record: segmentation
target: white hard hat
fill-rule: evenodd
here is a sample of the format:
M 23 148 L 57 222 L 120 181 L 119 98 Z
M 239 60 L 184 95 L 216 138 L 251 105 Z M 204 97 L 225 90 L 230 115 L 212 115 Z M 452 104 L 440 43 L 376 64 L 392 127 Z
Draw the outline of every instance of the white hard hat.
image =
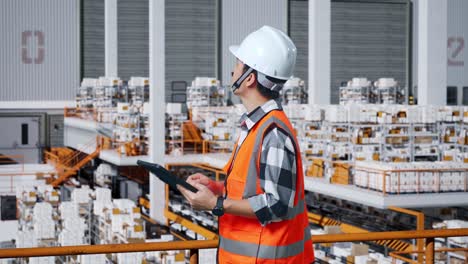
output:
M 283 80 L 288 80 L 293 74 L 294 67 L 296 62 L 297 51 L 296 47 L 290 38 L 283 32 L 275 28 L 268 26 L 264 26 L 259 29 L 249 34 L 242 42 L 239 46 L 230 46 L 229 49 L 235 57 L 258 72 L 270 77 Z

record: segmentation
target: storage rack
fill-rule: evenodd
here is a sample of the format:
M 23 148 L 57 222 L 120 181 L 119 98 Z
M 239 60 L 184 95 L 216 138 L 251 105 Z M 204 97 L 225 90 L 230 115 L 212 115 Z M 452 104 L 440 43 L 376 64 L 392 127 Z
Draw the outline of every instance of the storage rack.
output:
M 283 105 L 300 104 L 306 104 L 307 102 L 308 94 L 305 88 L 305 84 L 304 81 L 296 77 L 295 77 L 288 80 L 280 91 L 281 100 Z
M 76 107 L 81 111 L 77 111 L 80 118 L 90 120 L 94 118 L 93 108 L 94 102 L 94 90 L 98 83 L 98 79 L 84 78 L 81 83 L 80 87 L 77 89 L 76 96 Z
M 97 85 L 94 89 L 94 100 L 93 105 L 96 110 L 100 108 L 109 108 L 116 107 L 118 102 L 122 102 L 123 95 L 118 93 L 121 92 L 122 81 L 118 78 L 112 78 L 100 77 Z
M 440 141 L 438 130 L 439 128 L 438 123 L 411 123 L 412 133 L 411 138 L 412 142 L 412 161 L 439 161 L 440 159 L 439 143 Z
M 239 129 L 240 125 L 238 121 L 240 117 L 234 107 L 217 107 L 212 106 L 208 107 L 193 107 L 191 110 L 193 123 L 201 130 L 201 136 L 204 141 L 204 148 L 205 152 L 229 152 L 233 149 L 235 138 Z
M 408 162 L 412 160 L 412 154 L 411 150 L 412 148 L 412 144 L 410 136 L 411 130 L 411 125 L 406 123 L 385 124 L 383 128 L 383 135 L 382 160 L 388 162 Z
M 166 153 L 173 155 L 182 155 L 184 146 L 184 124 L 187 120 L 186 114 L 185 114 L 179 109 L 179 111 L 167 111 L 166 120 Z M 179 104 L 178 108 L 182 108 Z
M 340 105 L 359 104 L 370 104 L 376 102 L 376 97 L 375 90 L 370 81 L 367 80 L 367 78 L 354 78 L 349 81 L 344 83 L 339 87 L 339 91 Z
M 404 88 L 398 86 L 398 82 L 391 78 L 381 78 L 372 84 L 367 78 L 353 78 L 352 80 L 342 83 L 339 89 L 340 105 L 362 104 L 383 104 L 387 105 L 400 104 L 404 104 L 406 99 Z
M 150 134 L 149 113 L 149 103 L 144 103 L 143 106 L 143 110 L 140 115 L 139 118 L 139 145 L 140 149 L 139 151 L 140 155 L 147 155 L 149 152 L 149 142 Z
M 149 102 L 149 80 L 148 78 L 140 77 L 131 77 L 131 78 L 128 83 L 128 102 L 132 105 L 139 109 L 146 103 Z
M 139 142 L 141 137 L 140 132 L 141 125 L 140 124 L 140 113 L 136 111 L 136 109 L 127 103 L 118 103 L 118 109 L 117 114 L 114 126 L 114 133 L 115 141 L 119 149 L 119 153 L 129 156 L 134 156 L 139 155 L 141 151 Z
M 405 104 L 405 93 L 404 88 L 400 87 L 397 82 L 392 78 L 381 78 L 375 82 L 374 85 L 378 100 L 375 103 L 388 105 L 395 104 Z
M 320 164 L 306 163 L 310 159 L 319 158 L 313 147 L 324 142 L 327 150 L 324 156 L 325 162 L 325 173 L 329 178 L 333 173 L 330 163 L 338 160 L 355 162 L 362 161 L 408 162 L 419 161 L 468 161 L 468 147 L 466 137 L 467 130 L 465 122 L 461 120 L 460 110 L 456 107 L 451 108 L 404 106 L 398 106 L 386 107 L 382 105 L 357 106 L 331 106 L 326 108 L 326 116 L 330 116 L 332 120 L 314 121 L 312 128 L 307 125 L 311 121 L 304 121 L 304 125 L 298 133 L 305 162 L 307 175 L 312 176 L 311 167 L 316 167 Z M 318 131 L 326 131 L 327 139 L 322 138 L 316 141 Z M 350 119 L 345 120 L 344 115 L 341 111 L 347 111 Z M 347 157 L 348 152 L 345 147 L 351 145 L 350 158 Z M 348 145 L 347 131 L 349 131 L 351 141 Z M 340 123 L 334 121 L 347 121 Z
M 225 89 L 221 86 L 219 81 L 214 78 L 204 77 L 196 77 L 192 82 L 191 86 L 187 87 L 187 104 L 188 108 L 203 106 L 220 106 L 225 105 Z
M 363 124 L 359 123 L 351 123 L 350 128 L 351 128 L 353 148 L 352 157 L 352 161 L 373 160 L 380 160 L 382 151 L 382 125 L 374 123 Z
M 77 91 L 76 98 L 76 104 L 78 108 L 88 108 L 88 109 L 93 107 L 93 97 L 94 89 L 97 84 L 97 79 L 85 78 L 81 83 L 81 84 Z

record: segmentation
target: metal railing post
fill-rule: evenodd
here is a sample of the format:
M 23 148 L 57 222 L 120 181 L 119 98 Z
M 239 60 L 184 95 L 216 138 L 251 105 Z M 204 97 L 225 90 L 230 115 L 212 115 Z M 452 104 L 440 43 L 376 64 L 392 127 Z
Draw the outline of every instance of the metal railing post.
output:
M 424 213 L 417 211 L 402 208 L 391 206 L 387 208 L 396 212 L 404 213 L 410 215 L 415 216 L 417 221 L 417 230 L 421 231 L 425 229 L 425 217 Z M 422 251 L 424 247 L 424 239 L 421 238 L 416 240 L 417 248 L 420 251 Z M 418 252 L 417 259 L 418 259 L 418 263 L 423 263 L 424 258 L 423 254 L 419 253 Z
M 425 263 L 428 264 L 432 264 L 434 263 L 434 259 L 435 245 L 434 238 L 426 238 L 426 248 Z
M 190 264 L 198 264 L 198 249 L 191 249 L 190 252 Z

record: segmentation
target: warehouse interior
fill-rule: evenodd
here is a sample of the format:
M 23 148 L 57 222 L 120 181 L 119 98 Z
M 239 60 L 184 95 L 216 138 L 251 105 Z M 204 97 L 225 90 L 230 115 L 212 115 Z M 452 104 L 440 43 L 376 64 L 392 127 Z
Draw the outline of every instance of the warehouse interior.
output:
M 218 219 L 212 212 L 195 210 L 180 193 L 137 164 L 138 160 L 161 164 L 182 179 L 199 172 L 222 182 L 227 176 L 223 168 L 230 158 L 241 129 L 239 119 L 247 111 L 231 88 L 231 70 L 236 61 L 228 46 L 240 43 L 251 32 L 267 25 L 285 32 L 298 48 L 294 76 L 285 83 L 278 100 L 293 126 L 301 152 L 306 203 L 316 263 L 388 264 L 393 263 L 468 263 L 468 50 L 468 0 L 68 0 L 2 0 L 0 4 L 0 77 L 3 84 L 0 92 L 0 263 L 172 263 L 217 263 Z

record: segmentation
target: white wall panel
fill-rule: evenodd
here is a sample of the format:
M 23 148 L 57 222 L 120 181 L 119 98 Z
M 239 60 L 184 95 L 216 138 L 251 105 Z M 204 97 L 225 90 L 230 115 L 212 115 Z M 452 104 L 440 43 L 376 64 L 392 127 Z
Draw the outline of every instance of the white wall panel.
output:
M 448 13 L 447 18 L 447 43 L 448 47 L 447 52 L 447 85 L 450 86 L 464 87 L 468 87 L 468 12 L 468 1 L 464 0 L 449 0 L 447 4 Z
M 447 83 L 447 68 L 446 64 L 447 58 L 447 4 L 447 0 L 429 0 L 425 1 L 420 1 L 418 7 L 418 83 L 418 104 L 423 105 L 444 105 L 447 101 L 447 93 L 445 87 Z
M 339 89 L 340 85 L 354 77 L 366 77 L 373 81 L 385 77 L 395 78 L 403 88 L 407 85 L 406 77 L 407 51 L 408 53 L 407 43 L 408 33 L 406 29 L 408 6 L 404 1 L 389 2 L 385 1 L 353 1 L 333 0 L 331 6 L 331 103 L 339 103 Z
M 305 81 L 306 84 L 308 84 L 308 30 L 308 14 L 309 2 L 304 0 L 290 0 L 289 21 L 289 34 L 291 38 L 295 44 L 297 48 L 297 55 L 295 72 L 295 76 L 300 78 Z
M 73 0 L 1 0 L 0 6 L 0 77 L 2 84 L 0 91 L 0 101 L 40 101 L 73 100 L 76 88 L 79 84 L 79 0 Z
M 217 2 L 226 2 L 218 0 L 171 0 L 165 2 L 165 33 L 166 43 L 165 47 L 166 67 L 165 83 L 166 89 L 165 93 L 167 102 L 171 102 L 173 94 L 181 94 L 180 90 L 173 93 L 171 86 L 173 81 L 185 81 L 190 85 L 193 79 L 197 76 L 204 76 L 215 77 L 217 72 L 216 67 L 216 22 Z
M 447 85 L 439 88 L 446 92 L 446 86 L 457 86 L 458 104 L 462 104 L 463 91 L 463 87 L 468 87 L 468 75 L 465 73 L 468 72 L 468 5 L 468 1 L 464 0 L 449 0 L 447 3 Z M 414 6 L 413 9 L 413 86 L 417 87 L 418 79 L 418 44 L 420 40 L 418 29 L 419 28 L 418 21 L 418 11 L 421 0 L 412 0 Z M 468 95 L 463 95 L 467 98 Z
M 248 34 L 264 25 L 268 25 L 287 32 L 287 0 L 222 0 L 222 8 L 221 17 L 222 23 L 221 51 L 220 58 L 221 56 L 222 74 L 221 78 L 223 84 L 230 84 L 231 77 L 231 73 L 235 60 L 234 56 L 229 51 L 229 46 L 239 44 Z

